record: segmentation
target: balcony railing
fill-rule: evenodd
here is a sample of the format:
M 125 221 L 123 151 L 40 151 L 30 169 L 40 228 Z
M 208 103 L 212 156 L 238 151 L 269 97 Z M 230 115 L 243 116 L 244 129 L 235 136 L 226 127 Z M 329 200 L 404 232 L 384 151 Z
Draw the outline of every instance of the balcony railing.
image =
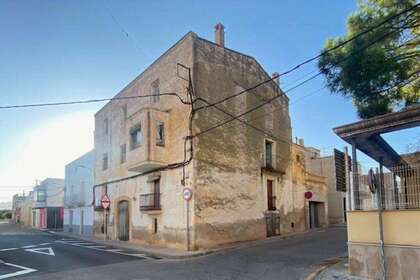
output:
M 160 198 L 161 194 L 159 193 L 150 193 L 146 194 L 141 194 L 140 197 L 140 210 L 144 211 L 157 210 L 161 210 Z

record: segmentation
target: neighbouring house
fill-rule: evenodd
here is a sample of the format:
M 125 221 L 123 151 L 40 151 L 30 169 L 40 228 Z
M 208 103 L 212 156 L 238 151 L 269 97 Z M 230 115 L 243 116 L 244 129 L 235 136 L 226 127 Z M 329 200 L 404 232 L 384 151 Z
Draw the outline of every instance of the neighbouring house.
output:
M 73 161 L 65 166 L 65 174 L 64 209 L 64 232 L 73 233 L 83 235 L 92 235 L 93 231 L 93 206 L 94 160 L 94 151 L 90 151 L 77 159 Z
M 401 130 L 420 126 L 420 105 L 414 105 L 401 111 L 380 116 L 335 128 L 334 132 L 345 141 L 352 145 L 352 181 L 350 194 L 351 198 L 347 216 L 349 268 L 352 275 L 367 277 L 371 279 L 418 279 L 420 271 L 420 152 L 400 155 L 392 147 L 381 135 L 391 132 L 395 133 Z M 357 164 L 357 154 L 359 150 L 377 162 L 378 166 L 373 166 L 369 174 L 361 174 Z
M 266 238 L 267 236 L 305 231 L 311 227 L 328 225 L 327 189 L 324 177 L 306 172 L 304 166 L 304 148 L 293 144 L 291 138 L 291 129 L 288 105 L 289 99 L 280 88 L 277 76 L 271 77 L 254 58 L 225 46 L 223 25 L 217 24 L 214 43 L 189 32 L 151 64 L 148 68 L 118 93 L 116 97 L 95 114 L 95 139 L 94 234 L 98 237 L 159 245 L 191 250 L 211 247 L 225 243 Z M 254 108 L 254 110 L 242 118 L 216 128 L 211 128 L 230 118 Z M 249 92 L 224 101 L 220 101 L 270 78 L 267 82 Z M 110 197 L 110 208 L 107 212 L 101 206 L 100 200 L 105 194 Z M 293 160 L 300 153 L 302 159 L 297 162 Z M 215 106 L 206 106 L 214 101 L 219 103 Z
M 308 147 L 306 156 L 305 157 L 306 166 L 308 171 L 326 178 L 328 189 L 328 214 L 329 224 L 336 224 L 345 223 L 346 219 L 346 187 L 348 183 L 348 178 L 347 174 L 350 172 L 346 169 L 345 156 L 345 154 L 335 149 L 333 155 L 322 156 L 319 149 L 312 147 Z M 347 164 L 350 162 L 347 159 Z
M 16 194 L 13 196 L 12 203 L 12 217 L 11 221 L 14 223 L 21 223 L 22 221 L 22 209 L 24 205 L 26 196 L 22 195 Z
M 32 214 L 31 221 L 33 227 L 40 229 L 63 229 L 64 195 L 64 180 L 56 178 L 48 178 L 40 182 L 40 184 L 34 187 L 33 191 Z

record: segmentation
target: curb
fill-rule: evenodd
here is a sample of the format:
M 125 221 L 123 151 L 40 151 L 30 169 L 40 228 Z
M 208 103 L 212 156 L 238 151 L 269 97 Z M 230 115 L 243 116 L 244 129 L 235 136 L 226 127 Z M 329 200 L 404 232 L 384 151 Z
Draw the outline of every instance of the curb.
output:
M 332 266 L 344 260 L 346 258 L 344 257 L 336 257 L 338 258 L 328 259 L 323 261 L 325 264 L 319 267 L 315 270 L 310 273 L 305 279 L 306 280 L 313 280 L 322 272 Z
M 135 247 L 131 247 L 128 242 L 126 246 L 118 244 L 111 244 L 106 241 L 95 238 L 87 238 L 81 235 L 69 234 L 61 232 L 47 231 L 49 233 L 58 236 L 70 238 L 74 238 L 82 240 L 88 242 L 94 242 L 102 245 L 106 245 L 122 249 L 128 249 L 135 250 L 139 252 L 144 253 L 148 255 L 160 258 L 168 259 L 172 259 L 176 260 L 193 258 L 202 256 L 210 254 L 214 252 L 213 250 L 199 251 L 195 251 L 197 252 L 191 251 L 186 254 L 182 254 L 182 252 L 179 254 L 167 254 L 159 252 L 155 252 L 152 250 L 143 249 L 139 249 Z

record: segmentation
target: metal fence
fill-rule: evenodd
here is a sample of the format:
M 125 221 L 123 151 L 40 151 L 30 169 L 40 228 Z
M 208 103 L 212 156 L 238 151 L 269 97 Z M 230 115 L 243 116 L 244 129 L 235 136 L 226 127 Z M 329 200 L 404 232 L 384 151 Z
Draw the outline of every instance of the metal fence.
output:
M 362 174 L 353 179 L 351 191 L 352 199 L 352 210 L 374 210 L 378 209 L 378 202 L 381 202 L 383 209 L 391 210 L 404 209 L 420 209 L 420 163 L 416 163 L 414 164 L 405 164 L 392 167 L 388 169 L 384 169 L 382 175 L 377 169 L 375 172 L 374 180 L 367 174 Z M 381 194 L 381 200 L 378 201 L 378 195 Z

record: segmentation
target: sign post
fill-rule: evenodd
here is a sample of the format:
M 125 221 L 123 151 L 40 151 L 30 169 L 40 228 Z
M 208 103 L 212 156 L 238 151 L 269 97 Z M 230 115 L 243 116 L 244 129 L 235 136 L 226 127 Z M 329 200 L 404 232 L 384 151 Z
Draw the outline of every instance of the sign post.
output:
M 104 210 L 104 240 L 107 240 L 107 222 L 108 210 L 110 206 L 110 199 L 108 195 L 106 194 L 102 196 L 101 200 L 101 204 Z
M 192 190 L 189 188 L 184 188 L 183 191 L 183 198 L 186 202 L 186 212 L 187 210 L 186 217 L 186 224 L 187 242 L 187 250 L 190 251 L 190 230 L 189 205 L 189 201 L 191 200 L 192 196 Z

